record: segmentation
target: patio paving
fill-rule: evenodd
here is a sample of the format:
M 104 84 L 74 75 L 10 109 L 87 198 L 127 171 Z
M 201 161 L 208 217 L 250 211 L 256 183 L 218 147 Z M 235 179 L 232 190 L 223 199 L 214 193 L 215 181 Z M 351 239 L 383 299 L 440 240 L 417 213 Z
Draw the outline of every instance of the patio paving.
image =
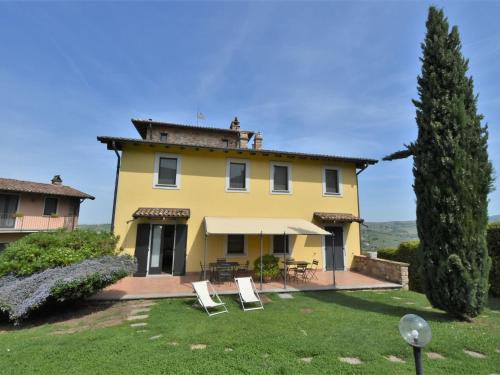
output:
M 189 273 L 184 276 L 176 276 L 164 275 L 145 277 L 127 277 L 108 287 L 92 297 L 92 299 L 107 300 L 116 300 L 150 298 L 185 297 L 194 295 L 191 283 L 199 280 L 199 273 Z M 351 271 L 335 271 L 336 283 L 333 287 L 333 276 L 332 271 L 319 271 L 315 274 L 318 278 L 307 282 L 288 280 L 286 289 L 284 289 L 283 280 L 272 281 L 263 284 L 263 292 L 287 292 L 321 290 L 348 290 L 371 289 L 388 289 L 401 288 L 401 285 L 381 280 Z M 212 283 L 219 294 L 237 294 L 237 288 L 234 281 Z M 256 287 L 260 288 L 260 283 L 255 281 Z

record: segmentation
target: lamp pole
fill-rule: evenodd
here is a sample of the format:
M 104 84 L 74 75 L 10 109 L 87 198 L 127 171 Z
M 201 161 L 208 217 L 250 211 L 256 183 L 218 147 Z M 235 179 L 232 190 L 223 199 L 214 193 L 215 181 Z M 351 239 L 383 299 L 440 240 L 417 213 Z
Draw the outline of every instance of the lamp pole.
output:
M 423 375 L 422 357 L 421 356 L 422 351 L 420 347 L 414 346 L 412 346 L 413 348 L 414 359 L 415 361 L 416 375 Z

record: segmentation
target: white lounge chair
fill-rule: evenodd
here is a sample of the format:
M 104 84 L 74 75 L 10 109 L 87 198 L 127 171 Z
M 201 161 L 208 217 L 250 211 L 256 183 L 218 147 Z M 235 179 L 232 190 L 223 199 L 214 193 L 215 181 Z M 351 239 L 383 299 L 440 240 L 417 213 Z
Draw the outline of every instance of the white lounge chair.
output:
M 244 311 L 255 310 L 260 309 L 264 309 L 263 305 L 258 292 L 253 281 L 251 277 L 244 277 L 240 278 L 235 278 L 235 281 L 238 286 L 239 294 L 242 307 Z M 245 304 L 257 304 L 261 306 L 247 308 Z
M 197 298 L 199 303 L 205 310 L 209 316 L 217 315 L 218 314 L 228 312 L 228 311 L 225 305 L 221 300 L 217 293 L 211 284 L 208 280 L 203 280 L 205 281 L 193 282 L 192 285 L 197 296 Z M 210 313 L 209 309 L 213 309 L 221 307 L 224 309 L 214 312 Z M 215 297 L 218 301 L 217 303 L 212 297 Z M 212 290 L 211 294 L 209 290 L 209 285 Z

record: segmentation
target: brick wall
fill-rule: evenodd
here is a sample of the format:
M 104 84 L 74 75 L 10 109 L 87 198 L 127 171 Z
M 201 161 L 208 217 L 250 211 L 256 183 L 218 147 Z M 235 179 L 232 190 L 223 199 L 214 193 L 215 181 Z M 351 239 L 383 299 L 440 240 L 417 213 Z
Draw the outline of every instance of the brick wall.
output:
M 401 284 L 404 289 L 408 289 L 408 263 L 397 262 L 383 259 L 365 257 L 367 256 L 354 256 L 353 262 L 351 268 L 352 271 L 358 272 L 366 275 L 396 283 Z
M 167 143 L 185 144 L 194 145 L 220 147 L 226 147 L 224 140 L 228 140 L 228 148 L 238 148 L 238 132 L 231 133 L 227 132 L 205 131 L 198 129 L 181 129 L 157 126 L 152 128 L 152 139 L 156 141 L 161 141 L 161 133 L 167 133 Z

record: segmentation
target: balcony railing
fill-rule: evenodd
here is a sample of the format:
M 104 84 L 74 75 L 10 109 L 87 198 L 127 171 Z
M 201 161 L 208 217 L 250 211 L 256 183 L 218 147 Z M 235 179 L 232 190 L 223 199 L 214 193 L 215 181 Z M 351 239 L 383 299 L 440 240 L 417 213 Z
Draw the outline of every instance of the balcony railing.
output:
M 71 230 L 77 226 L 77 217 L 73 216 L 60 216 L 56 215 L 48 216 L 34 216 L 5 212 L 0 212 L 0 231 L 12 230 L 15 231 L 39 231 L 54 230 L 63 228 Z

